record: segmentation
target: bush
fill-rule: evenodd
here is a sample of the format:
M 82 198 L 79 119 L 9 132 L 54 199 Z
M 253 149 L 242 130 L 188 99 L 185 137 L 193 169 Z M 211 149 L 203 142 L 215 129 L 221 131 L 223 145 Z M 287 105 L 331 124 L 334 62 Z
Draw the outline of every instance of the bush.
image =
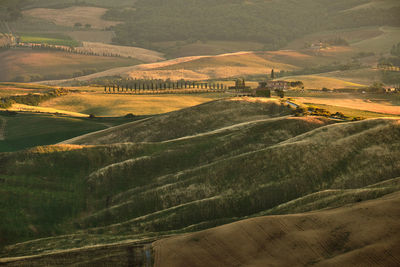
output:
M 131 113 L 126 114 L 124 117 L 127 118 L 135 118 L 136 116 Z
M 305 108 L 301 107 L 298 107 L 294 110 L 293 111 L 294 116 L 298 117 L 300 116 L 304 116 L 306 112 L 307 112 Z

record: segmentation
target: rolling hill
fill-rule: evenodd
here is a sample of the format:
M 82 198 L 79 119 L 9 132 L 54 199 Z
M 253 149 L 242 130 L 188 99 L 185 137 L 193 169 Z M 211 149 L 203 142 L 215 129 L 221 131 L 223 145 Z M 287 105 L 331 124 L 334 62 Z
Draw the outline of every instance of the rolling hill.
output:
M 273 101 L 249 101 L 245 99 L 220 100 L 122 125 L 67 141 L 63 144 L 0 155 L 1 202 L 5 204 L 1 210 L 1 216 L 6 219 L 0 226 L 3 248 L 1 257 L 33 255 L 54 251 L 127 241 L 133 242 L 155 237 L 201 230 L 255 216 L 295 213 L 335 207 L 376 198 L 399 191 L 398 177 L 400 176 L 399 153 L 400 124 L 398 119 L 373 119 L 355 122 L 344 122 L 322 117 L 292 117 L 290 108 Z M 381 238 L 377 232 L 367 241 L 372 243 Z M 288 223 L 296 216 L 308 220 L 308 215 L 290 215 Z M 335 228 L 338 223 L 332 222 L 324 231 Z M 336 255 L 337 251 L 328 249 L 325 255 Z M 208 245 L 199 233 L 199 244 Z M 284 242 L 284 236 L 276 236 L 277 240 Z M 395 246 L 387 243 L 388 249 L 393 250 Z M 334 216 L 328 212 L 320 216 Z M 351 240 L 351 248 L 356 249 Z

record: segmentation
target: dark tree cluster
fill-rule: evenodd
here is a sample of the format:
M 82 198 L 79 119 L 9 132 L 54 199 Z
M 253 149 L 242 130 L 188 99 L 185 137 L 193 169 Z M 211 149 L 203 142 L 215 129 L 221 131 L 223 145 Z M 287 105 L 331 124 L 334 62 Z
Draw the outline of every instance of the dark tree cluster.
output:
M 14 103 L 24 104 L 27 105 L 36 106 L 40 104 L 41 102 L 60 96 L 68 94 L 69 90 L 61 88 L 59 89 L 54 89 L 47 92 L 43 94 L 32 94 L 11 96 L 0 98 L 0 108 L 6 109 L 11 107 Z

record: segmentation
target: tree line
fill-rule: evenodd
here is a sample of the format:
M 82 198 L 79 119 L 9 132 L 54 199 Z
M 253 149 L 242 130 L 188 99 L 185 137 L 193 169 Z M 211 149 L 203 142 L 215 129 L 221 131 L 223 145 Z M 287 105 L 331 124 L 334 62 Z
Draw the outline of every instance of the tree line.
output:
M 121 58 L 122 56 L 121 55 L 117 53 L 103 52 L 95 52 L 91 50 L 87 50 L 77 49 L 73 46 L 53 45 L 41 43 L 42 44 L 32 43 L 18 43 L 14 45 L 8 44 L 1 46 L 0 45 L 0 49 L 10 49 L 15 47 L 26 48 L 30 48 L 34 50 L 35 50 L 58 51 L 77 54 L 81 55 L 94 56 L 113 57 L 117 57 Z
M 227 86 L 221 83 L 186 81 L 187 80 L 172 81 L 168 79 L 166 80 L 150 80 L 126 79 L 111 83 L 107 83 L 103 84 L 105 93 L 133 93 L 137 94 L 144 93 L 149 93 L 158 94 L 171 92 L 171 90 L 180 90 L 180 92 L 185 92 L 181 89 L 195 89 L 195 91 L 227 91 Z

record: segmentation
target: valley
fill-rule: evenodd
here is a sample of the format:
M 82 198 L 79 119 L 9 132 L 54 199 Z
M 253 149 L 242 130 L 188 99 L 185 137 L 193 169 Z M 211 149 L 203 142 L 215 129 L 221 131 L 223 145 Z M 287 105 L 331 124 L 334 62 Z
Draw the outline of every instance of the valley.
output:
M 0 266 L 350 266 L 395 266 L 400 264 L 399 206 L 400 190 L 400 3 L 394 0 L 270 0 L 222 0 L 218 1 L 154 0 L 5 0 L 0 3 L 0 219 Z

